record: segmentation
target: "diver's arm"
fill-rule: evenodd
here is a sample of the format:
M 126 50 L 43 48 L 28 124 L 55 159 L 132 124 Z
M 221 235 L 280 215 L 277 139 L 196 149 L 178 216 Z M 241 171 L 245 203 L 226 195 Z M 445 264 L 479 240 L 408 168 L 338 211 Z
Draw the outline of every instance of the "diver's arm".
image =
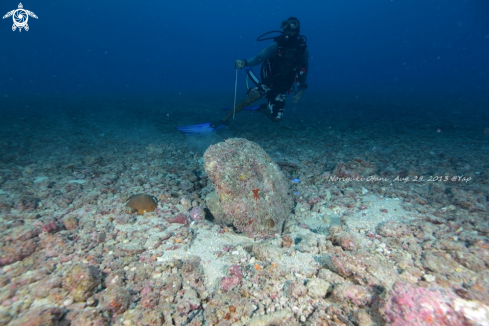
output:
M 276 54 L 277 50 L 277 43 L 273 42 L 259 53 L 258 55 L 252 58 L 246 60 L 246 66 L 252 67 L 260 64 L 271 57 Z
M 301 64 L 301 68 L 305 68 L 305 72 L 299 75 L 298 77 L 299 89 L 303 89 L 307 88 L 307 78 L 308 70 L 309 54 L 309 50 L 306 48 L 304 52 Z

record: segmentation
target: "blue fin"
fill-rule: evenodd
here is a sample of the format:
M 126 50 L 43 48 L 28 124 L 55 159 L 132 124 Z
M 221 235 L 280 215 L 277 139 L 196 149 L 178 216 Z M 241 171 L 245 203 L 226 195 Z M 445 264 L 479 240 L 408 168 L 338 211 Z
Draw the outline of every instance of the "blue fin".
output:
M 182 126 L 178 126 L 177 129 L 186 135 L 198 134 L 214 132 L 215 131 L 225 127 L 224 121 L 221 125 L 215 122 L 205 122 L 207 123 L 203 123 L 192 125 Z
M 246 107 L 242 110 L 255 111 L 261 106 L 259 105 L 257 106 L 252 106 Z M 233 110 L 233 107 L 225 107 L 223 108 L 221 109 L 223 110 Z

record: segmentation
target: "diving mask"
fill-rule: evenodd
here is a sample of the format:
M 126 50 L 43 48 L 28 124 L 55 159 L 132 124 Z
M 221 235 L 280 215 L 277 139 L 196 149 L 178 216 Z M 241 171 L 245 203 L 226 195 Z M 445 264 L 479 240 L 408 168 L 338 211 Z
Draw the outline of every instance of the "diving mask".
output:
M 287 30 L 295 31 L 295 30 L 300 28 L 300 24 L 298 20 L 283 20 L 281 24 L 281 28 L 284 30 L 289 29 Z

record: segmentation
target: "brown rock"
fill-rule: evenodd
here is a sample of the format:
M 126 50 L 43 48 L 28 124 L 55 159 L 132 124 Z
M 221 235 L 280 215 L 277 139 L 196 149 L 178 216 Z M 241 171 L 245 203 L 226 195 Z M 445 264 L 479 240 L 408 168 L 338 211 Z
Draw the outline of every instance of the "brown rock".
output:
M 87 266 L 80 263 L 74 263 L 70 268 L 66 274 L 63 283 L 63 288 L 69 291 L 76 303 L 84 301 L 93 294 L 96 289 L 100 283 L 100 275 L 99 271 L 95 268 L 91 266 Z
M 343 249 L 349 251 L 353 251 L 359 248 L 360 245 L 359 245 L 357 237 L 353 234 L 351 234 L 347 232 L 338 232 L 340 233 L 335 233 L 333 237 L 333 243 L 336 244 L 340 245 Z
M 366 287 L 354 284 L 349 282 L 345 282 L 337 286 L 335 286 L 332 294 L 332 298 L 336 301 L 341 303 L 346 302 L 350 302 L 357 306 L 362 307 L 366 306 L 372 301 L 373 293 L 369 291 Z
M 289 298 L 293 298 L 297 299 L 298 298 L 306 295 L 308 291 L 307 287 L 300 280 L 296 280 L 289 283 L 287 287 L 285 289 L 285 293 Z
M 131 208 L 137 211 L 138 215 L 142 215 L 147 212 L 153 212 L 156 208 L 157 207 L 157 203 L 155 199 L 151 196 L 146 194 L 138 194 L 133 196 L 132 196 L 127 203 L 126 206 L 127 207 Z
M 131 300 L 131 296 L 129 292 L 126 288 L 118 286 L 110 286 L 102 296 L 102 304 L 106 310 L 108 310 L 116 314 L 121 314 L 125 312 L 129 306 Z
M 426 253 L 422 262 L 424 267 L 430 271 L 439 273 L 445 275 L 449 275 L 453 273 L 456 268 L 461 266 L 453 260 L 449 258 L 442 257 L 442 253 L 433 253 L 429 252 Z
M 63 224 L 66 229 L 67 230 L 71 230 L 77 228 L 78 224 L 78 222 L 77 218 L 69 216 L 69 217 L 64 218 L 62 222 L 63 222 Z
M 276 233 L 280 233 L 284 223 L 289 216 L 293 205 L 292 197 L 289 190 L 290 184 L 287 180 L 277 164 L 276 165 L 263 149 L 255 143 L 241 138 L 232 138 L 225 141 L 209 147 L 204 154 L 205 163 L 204 167 L 216 191 L 220 211 L 224 212 L 224 217 L 220 217 L 212 212 L 217 222 L 224 223 L 231 221 L 233 226 L 239 231 L 245 233 L 248 237 L 266 238 Z
M 377 232 L 380 235 L 386 237 L 400 238 L 400 237 L 408 235 L 410 235 L 413 233 L 409 230 L 408 226 L 400 222 L 394 221 L 389 221 L 387 222 L 382 224 L 378 227 Z
M 359 284 L 367 286 L 382 286 L 388 288 L 394 284 L 398 276 L 397 270 L 393 264 L 384 258 L 377 255 L 364 252 L 355 255 L 345 252 L 325 256 L 326 266 L 343 277 L 351 277 Z
M 12 326 L 37 326 L 41 325 L 48 326 L 52 326 L 59 325 L 59 320 L 62 316 L 63 312 L 60 308 L 52 306 L 50 307 L 45 306 L 41 306 L 29 310 L 8 324 Z
M 284 235 L 284 237 L 282 239 L 282 245 L 284 248 L 288 248 L 292 246 L 294 243 L 294 239 L 289 235 Z

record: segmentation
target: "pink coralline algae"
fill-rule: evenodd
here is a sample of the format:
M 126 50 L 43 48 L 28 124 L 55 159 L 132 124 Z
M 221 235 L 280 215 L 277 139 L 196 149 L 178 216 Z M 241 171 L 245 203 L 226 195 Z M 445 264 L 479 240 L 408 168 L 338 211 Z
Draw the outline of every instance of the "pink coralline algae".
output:
M 59 226 L 54 222 L 50 222 L 42 226 L 42 231 L 48 233 L 54 233 L 58 231 L 59 230 Z
M 230 220 L 236 229 L 250 237 L 257 237 L 264 238 L 279 232 L 291 211 L 293 203 L 292 198 L 289 193 L 289 186 L 283 174 L 278 165 L 274 163 L 264 150 L 255 143 L 242 138 L 233 138 L 209 147 L 204 155 L 205 163 L 204 167 L 216 191 L 224 217 L 215 217 L 218 222 L 225 223 Z
M 197 221 L 204 220 L 205 214 L 201 207 L 197 206 L 197 207 L 192 208 L 189 213 L 192 221 Z
M 230 275 L 232 275 L 228 277 L 224 277 L 221 281 L 220 286 L 221 290 L 225 291 L 226 292 L 231 290 L 239 284 L 243 276 L 241 269 L 238 265 L 232 265 L 230 269 Z
M 454 301 L 458 298 L 451 290 L 436 287 L 432 288 L 425 288 L 403 283 L 396 283 L 388 298 L 381 307 L 381 311 L 385 319 L 391 326 L 430 325 L 446 326 L 465 325 L 469 325 L 464 317 L 460 312 L 456 311 Z
M 358 242 L 358 239 L 351 233 L 346 232 L 342 230 L 342 228 L 338 226 L 335 226 L 330 228 L 330 239 L 331 237 L 333 243 L 336 244 L 340 245 L 344 250 L 351 251 L 358 249 L 360 246 Z
M 188 217 L 185 214 L 181 213 L 180 214 L 166 218 L 167 221 L 171 223 L 175 223 L 179 224 L 188 225 L 189 223 Z

